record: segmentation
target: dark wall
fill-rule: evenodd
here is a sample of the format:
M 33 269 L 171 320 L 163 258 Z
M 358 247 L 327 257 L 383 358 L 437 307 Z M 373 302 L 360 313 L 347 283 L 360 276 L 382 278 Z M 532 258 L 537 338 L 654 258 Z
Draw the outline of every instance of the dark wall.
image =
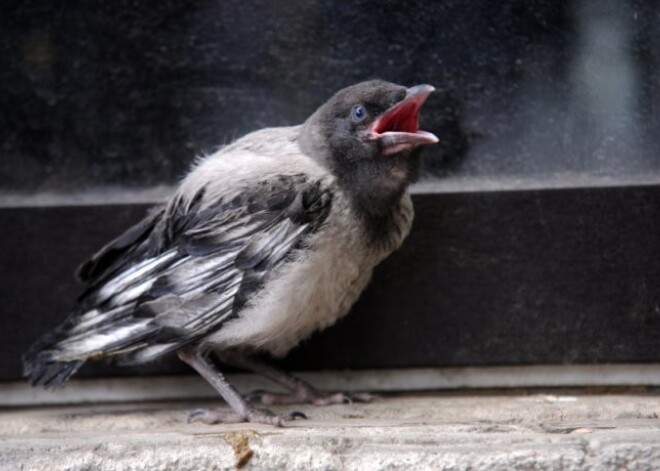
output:
M 8 0 L 0 4 L 0 190 L 26 192 L 87 190 L 103 185 L 149 186 L 174 183 L 195 157 L 258 127 L 299 123 L 337 88 L 376 76 L 405 84 L 432 83 L 439 89 L 424 111 L 423 126 L 439 135 L 442 143 L 427 151 L 427 170 L 431 175 L 560 177 L 577 173 L 600 175 L 642 174 L 660 169 L 656 131 L 660 123 L 660 4 L 654 0 L 488 1 L 340 1 L 272 2 L 255 0 L 193 1 Z
M 376 269 L 373 280 L 350 314 L 335 326 L 311 337 L 285 359 L 286 365 L 295 369 L 416 367 L 439 366 L 660 362 L 660 247 L 656 220 L 660 221 L 660 186 L 623 188 L 575 189 L 415 195 L 416 222 L 405 245 Z M 48 208 L 0 208 L 0 234 L 0 296 L 3 314 L 0 318 L 0 380 L 20 378 L 20 358 L 32 342 L 62 321 L 80 290 L 70 273 L 119 226 L 125 227 L 142 218 L 147 207 L 131 204 Z M 91 363 L 83 375 L 121 375 L 149 372 L 190 371 L 174 358 L 131 369 L 113 368 L 102 363 Z
M 253 128 L 300 123 L 336 89 L 376 76 L 405 84 L 432 83 L 439 89 L 425 106 L 422 126 L 440 136 L 441 143 L 426 150 L 426 174 L 434 190 L 448 184 L 460 191 L 415 194 L 416 222 L 409 241 L 376 271 L 373 282 L 349 317 L 291 354 L 290 367 L 323 368 L 492 364 L 658 362 L 660 261 L 658 238 L 660 215 L 660 138 L 660 3 L 652 0 L 355 1 L 272 2 L 255 0 L 194 1 L 6 0 L 0 3 L 0 293 L 0 380 L 19 377 L 19 357 L 28 344 L 67 315 L 78 289 L 70 272 L 102 244 L 145 214 L 129 195 L 122 205 L 31 207 L 31 196 L 52 193 L 82 194 L 81 203 L 117 201 L 125 189 L 145 189 L 175 183 L 196 155 L 211 151 Z M 505 180 L 537 181 L 537 190 L 501 191 Z M 465 180 L 473 177 L 495 191 L 464 191 Z M 625 183 L 639 176 L 655 176 L 656 184 L 644 187 Z M 557 181 L 572 181 L 573 189 L 549 189 Z M 605 177 L 607 185 L 598 189 L 592 180 Z M 91 375 L 117 371 L 89 369 Z M 161 372 L 173 367 L 167 364 L 153 367 Z M 21 208 L 6 207 L 24 198 Z

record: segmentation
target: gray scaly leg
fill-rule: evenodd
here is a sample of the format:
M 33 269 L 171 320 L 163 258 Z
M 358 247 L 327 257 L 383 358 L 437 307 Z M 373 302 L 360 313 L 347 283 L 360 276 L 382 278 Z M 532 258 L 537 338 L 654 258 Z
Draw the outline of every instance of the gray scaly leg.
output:
M 366 392 L 351 393 L 337 392 L 331 393 L 320 391 L 308 383 L 287 373 L 254 358 L 242 355 L 237 352 L 216 352 L 221 361 L 234 366 L 250 370 L 269 379 L 290 391 L 289 393 L 277 393 L 260 390 L 254 391 L 246 396 L 247 401 L 260 403 L 266 405 L 299 404 L 308 403 L 321 406 L 326 405 L 356 402 L 370 402 L 374 397 Z
M 248 404 L 244 398 L 237 392 L 217 369 L 196 349 L 185 348 L 178 351 L 179 358 L 193 368 L 210 384 L 214 387 L 231 408 L 231 411 L 220 409 L 198 409 L 191 412 L 188 421 L 199 420 L 206 424 L 250 422 L 268 424 L 280 427 L 284 422 L 300 418 L 307 418 L 300 411 L 282 415 L 277 415 L 267 410 L 257 409 Z

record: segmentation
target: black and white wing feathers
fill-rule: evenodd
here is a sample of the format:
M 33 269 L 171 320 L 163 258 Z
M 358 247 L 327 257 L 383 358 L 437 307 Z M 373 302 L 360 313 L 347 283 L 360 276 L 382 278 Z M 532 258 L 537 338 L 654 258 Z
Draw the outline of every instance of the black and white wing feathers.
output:
M 238 193 L 210 199 L 204 187 L 189 199 L 179 195 L 166 207 L 158 209 L 102 249 L 79 269 L 78 277 L 88 284 L 73 314 L 57 329 L 36 343 L 24 358 L 25 373 L 34 384 L 53 386 L 64 381 L 88 359 L 112 357 L 124 363 L 139 363 L 149 361 L 218 330 L 228 320 L 235 317 L 275 270 L 304 246 L 306 239 L 322 225 L 330 209 L 333 191 L 321 181 L 300 175 L 274 176 Z

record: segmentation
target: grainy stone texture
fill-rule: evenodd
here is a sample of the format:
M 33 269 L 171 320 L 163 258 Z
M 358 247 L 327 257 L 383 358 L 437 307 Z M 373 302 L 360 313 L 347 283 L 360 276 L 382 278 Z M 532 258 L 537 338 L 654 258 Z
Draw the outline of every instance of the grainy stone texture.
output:
M 279 429 L 252 424 L 208 426 L 184 421 L 188 407 L 214 404 L 152 403 L 6 410 L 0 413 L 0 469 L 5 470 L 129 470 L 136 469 L 165 470 L 260 469 L 304 470 L 317 469 L 371 470 L 378 469 L 660 469 L 660 395 L 641 390 L 620 392 L 598 391 L 443 393 L 388 396 L 369 404 L 340 405 L 323 408 L 299 407 L 311 417 Z

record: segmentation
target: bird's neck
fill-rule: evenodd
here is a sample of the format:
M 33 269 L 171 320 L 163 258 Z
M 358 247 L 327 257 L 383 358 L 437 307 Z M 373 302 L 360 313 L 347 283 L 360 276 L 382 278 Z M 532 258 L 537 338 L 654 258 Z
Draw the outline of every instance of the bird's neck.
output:
M 401 202 L 411 180 L 416 173 L 418 165 L 418 160 L 414 155 L 412 160 L 404 163 L 406 167 L 405 175 L 385 165 L 376 165 L 372 167 L 363 165 L 353 169 L 345 168 L 343 172 L 336 172 L 338 184 L 347 195 L 356 214 L 363 222 L 368 237 L 376 244 L 387 243 L 391 238 L 393 232 L 397 232 L 397 225 L 400 218 Z
M 307 155 L 329 170 L 335 177 L 341 189 L 348 195 L 354 210 L 364 221 L 369 231 L 379 233 L 386 232 L 392 218 L 398 209 L 401 199 L 410 183 L 416 180 L 420 165 L 419 152 L 418 148 L 407 154 L 381 155 L 370 158 L 354 160 L 341 155 L 334 155 L 326 137 L 322 134 L 320 126 L 314 126 L 314 116 L 302 126 L 298 139 L 299 148 Z

